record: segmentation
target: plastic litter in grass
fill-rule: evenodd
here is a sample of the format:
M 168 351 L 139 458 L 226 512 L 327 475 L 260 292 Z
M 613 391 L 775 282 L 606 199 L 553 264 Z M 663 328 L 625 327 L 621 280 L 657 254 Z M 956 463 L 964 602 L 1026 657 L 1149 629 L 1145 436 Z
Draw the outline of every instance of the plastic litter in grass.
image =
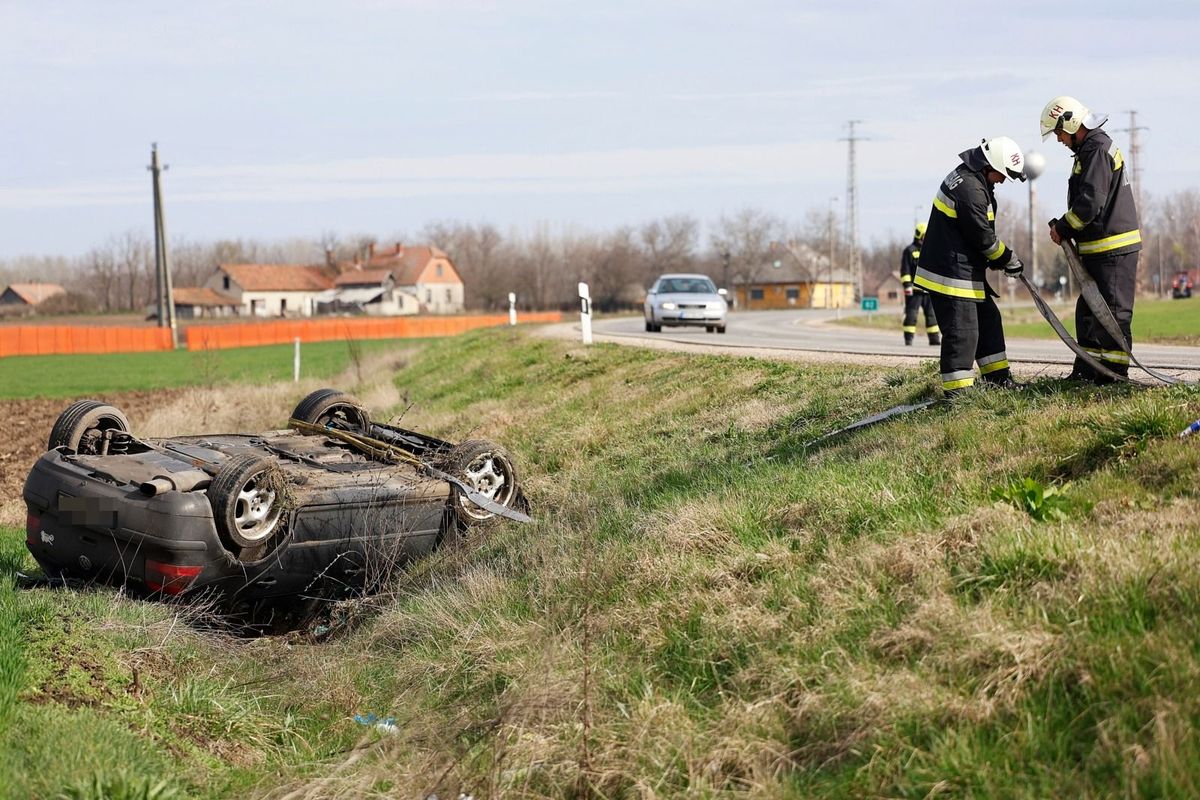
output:
M 381 731 L 387 733 L 394 733 L 398 732 L 394 717 L 380 718 L 372 712 L 365 715 L 355 715 L 353 719 L 358 723 L 365 726 L 372 726 Z

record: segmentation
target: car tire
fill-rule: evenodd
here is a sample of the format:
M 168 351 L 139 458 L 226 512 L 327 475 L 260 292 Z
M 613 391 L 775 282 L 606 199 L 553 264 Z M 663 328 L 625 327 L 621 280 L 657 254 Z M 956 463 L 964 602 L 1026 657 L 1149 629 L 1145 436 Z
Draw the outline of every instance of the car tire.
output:
M 64 445 L 73 451 L 96 455 L 95 441 L 107 430 L 129 431 L 130 427 L 126 416 L 117 408 L 96 400 L 84 399 L 73 403 L 59 415 L 51 430 L 47 450 L 53 450 Z
M 491 442 L 484 440 L 470 440 L 456 446 L 441 459 L 440 466 L 445 471 L 495 502 L 506 507 L 512 507 L 520 502 L 519 484 L 513 460 L 506 450 Z M 455 520 L 464 527 L 494 518 L 495 514 L 474 504 L 455 486 L 451 485 L 450 509 Z
M 292 413 L 292 418 L 307 423 L 324 427 L 335 427 L 335 423 L 366 433 L 370 431 L 369 413 L 356 398 L 346 393 L 330 388 L 313 391 L 299 402 Z
M 654 328 L 653 324 L 649 320 L 645 320 L 645 332 L 653 332 Z
M 725 334 L 726 332 L 726 326 L 724 325 L 718 325 L 720 326 L 716 326 L 716 332 L 719 334 Z
M 705 326 L 706 333 L 710 333 L 710 334 L 715 332 L 715 326 L 707 325 L 709 326 Z
M 226 547 L 241 560 L 247 562 L 257 560 L 268 554 L 280 538 L 279 534 L 285 526 L 285 512 L 288 505 L 283 474 L 276 464 L 255 454 L 248 453 L 231 457 L 221 465 L 207 490 L 217 531 Z

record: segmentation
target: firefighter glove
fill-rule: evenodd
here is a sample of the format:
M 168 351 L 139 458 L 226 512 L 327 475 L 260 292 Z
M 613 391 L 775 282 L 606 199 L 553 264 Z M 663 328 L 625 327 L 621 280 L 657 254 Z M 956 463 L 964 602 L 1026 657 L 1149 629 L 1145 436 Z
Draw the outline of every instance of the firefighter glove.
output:
M 909 297 L 913 295 L 913 290 L 911 286 L 905 286 L 903 292 L 905 297 Z
M 1024 265 L 1018 257 L 1014 254 L 1008 263 L 1004 268 L 1005 275 L 1013 279 L 1020 277 L 1023 273 Z

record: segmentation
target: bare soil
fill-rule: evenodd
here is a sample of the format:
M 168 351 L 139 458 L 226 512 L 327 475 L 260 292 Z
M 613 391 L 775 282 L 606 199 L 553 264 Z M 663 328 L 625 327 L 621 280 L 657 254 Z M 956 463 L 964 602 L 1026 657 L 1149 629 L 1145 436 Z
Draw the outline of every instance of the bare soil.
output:
M 50 431 L 59 414 L 71 403 L 67 400 L 35 398 L 0 400 L 0 524 L 19 526 L 24 518 L 21 494 L 24 482 L 32 465 L 45 451 Z M 156 392 L 142 391 L 123 393 L 97 398 L 120 408 L 135 426 L 139 418 L 144 419 L 151 411 L 172 401 L 182 390 L 165 390 Z

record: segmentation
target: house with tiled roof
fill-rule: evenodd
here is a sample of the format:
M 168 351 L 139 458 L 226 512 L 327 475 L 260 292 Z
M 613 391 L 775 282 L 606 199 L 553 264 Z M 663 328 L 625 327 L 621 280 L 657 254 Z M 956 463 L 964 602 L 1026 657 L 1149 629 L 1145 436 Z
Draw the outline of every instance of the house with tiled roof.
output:
M 65 294 L 65 290 L 60 284 L 31 282 L 29 283 L 14 283 L 6 287 L 0 295 L 0 305 L 12 306 L 35 307 L 53 296 Z
M 361 313 L 374 316 L 389 316 L 417 314 L 421 309 L 415 294 L 398 288 L 393 271 L 386 268 L 363 268 L 362 264 L 349 264 L 334 280 L 335 288 L 318 296 L 318 308 L 321 312 L 340 313 Z
M 421 312 L 440 314 L 462 313 L 464 306 L 464 282 L 450 258 L 443 250 L 433 246 L 407 246 L 398 243 L 382 251 L 371 245 L 365 264 L 341 265 L 339 279 L 358 270 L 364 273 L 374 273 L 383 269 L 389 273 L 396 289 L 415 298 Z
M 221 264 L 205 284 L 205 288 L 211 289 L 236 300 L 239 314 L 260 317 L 279 317 L 310 316 L 317 312 L 317 298 L 322 293 L 334 288 L 335 270 L 323 265 L 237 264 Z
M 239 306 L 238 300 L 214 289 L 207 287 L 175 287 L 172 292 L 177 319 L 196 319 L 232 316 L 237 313 Z

